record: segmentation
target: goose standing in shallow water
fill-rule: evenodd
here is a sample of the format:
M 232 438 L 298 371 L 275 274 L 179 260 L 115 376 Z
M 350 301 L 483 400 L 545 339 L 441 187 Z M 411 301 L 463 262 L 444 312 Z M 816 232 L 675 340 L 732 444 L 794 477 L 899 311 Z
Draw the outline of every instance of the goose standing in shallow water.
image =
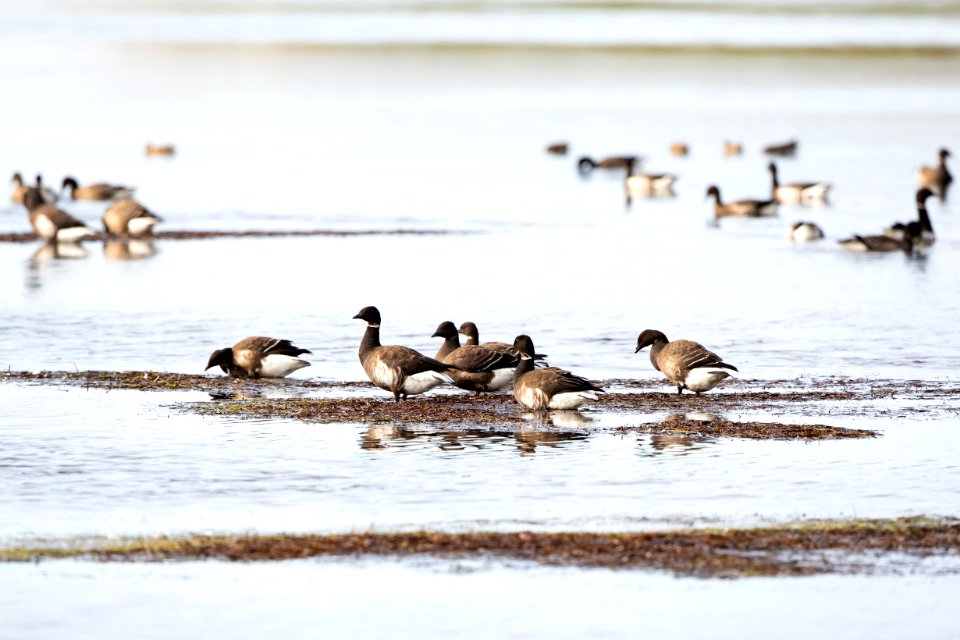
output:
M 62 189 L 67 190 L 72 200 L 89 200 L 98 201 L 131 198 L 135 189 L 128 187 L 103 183 L 96 183 L 84 186 L 80 186 L 75 178 L 68 176 L 63 179 L 62 185 Z
M 773 200 L 760 200 L 746 199 L 723 204 L 718 186 L 712 185 L 706 190 L 707 197 L 713 196 L 715 202 L 714 211 L 715 218 L 728 217 L 759 217 L 776 215 L 777 209 L 777 203 Z
M 729 371 L 738 371 L 735 366 L 725 363 L 720 356 L 708 350 L 700 344 L 689 340 L 669 341 L 661 331 L 648 329 L 641 332 L 638 338 L 635 353 L 652 344 L 650 359 L 654 368 L 662 373 L 677 386 L 678 394 L 682 394 L 684 388 L 693 391 L 698 395 L 715 387 L 723 380 L 731 375 Z
M 449 371 L 456 367 L 426 356 L 413 349 L 402 346 L 385 346 L 380 344 L 380 330 L 381 316 L 379 310 L 373 306 L 366 306 L 353 317 L 367 322 L 367 327 L 359 346 L 359 358 L 364 370 L 373 384 L 392 393 L 397 402 L 410 396 L 423 393 L 443 383 L 454 383 Z
M 534 368 L 535 351 L 532 339 L 524 334 L 515 338 L 514 347 L 522 353 L 514 375 L 514 397 L 523 408 L 532 411 L 539 411 L 549 409 L 573 409 L 588 401 L 596 401 L 599 393 L 605 393 L 602 389 L 583 377 L 577 376 L 568 371 L 554 367 Z
M 825 203 L 831 186 L 829 183 L 817 182 L 780 184 L 778 178 L 778 171 L 775 162 L 770 162 L 768 166 L 772 182 L 772 199 L 782 204 L 802 204 Z
M 898 240 L 902 240 L 909 236 L 913 239 L 915 244 L 921 244 L 925 246 L 930 246 L 935 243 L 936 238 L 929 215 L 926 209 L 926 201 L 934 193 L 928 188 L 921 188 L 916 193 L 915 199 L 918 216 L 918 220 L 907 223 L 896 223 L 887 228 L 884 232 L 885 236 Z
M 296 357 L 311 351 L 294 346 L 290 340 L 277 339 L 259 336 L 252 336 L 243 339 L 231 347 L 215 350 L 211 355 L 205 370 L 218 366 L 232 377 L 259 378 L 282 378 L 299 369 L 310 365 L 310 362 Z
M 123 199 L 115 202 L 103 213 L 102 220 L 106 232 L 116 236 L 141 237 L 151 234 L 154 226 L 163 220 L 139 203 L 131 199 Z
M 952 180 L 952 176 L 948 170 L 946 164 L 946 158 L 951 155 L 948 149 L 942 148 L 938 151 L 939 163 L 936 167 L 923 166 L 916 171 L 917 187 L 925 187 L 936 191 L 942 201 L 946 200 L 947 191 Z
M 27 189 L 24 198 L 24 205 L 28 212 L 29 221 L 36 234 L 48 242 L 78 242 L 84 239 L 95 237 L 95 233 L 87 227 L 79 220 L 54 205 L 45 203 L 39 191 L 32 187 Z
M 505 352 L 501 352 L 475 345 L 460 345 L 458 330 L 452 322 L 446 321 L 440 324 L 432 337 L 444 337 L 444 343 L 434 359 L 456 367 L 448 372 L 455 386 L 477 393 L 498 391 L 512 384 L 514 372 L 519 361 L 519 357 Z

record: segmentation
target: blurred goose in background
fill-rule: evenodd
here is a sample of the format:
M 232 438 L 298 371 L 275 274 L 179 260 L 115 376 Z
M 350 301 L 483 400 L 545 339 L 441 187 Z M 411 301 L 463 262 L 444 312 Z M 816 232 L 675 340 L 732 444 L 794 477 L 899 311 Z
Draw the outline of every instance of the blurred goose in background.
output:
M 893 238 L 886 235 L 871 235 L 865 236 L 856 234 L 850 238 L 838 241 L 841 248 L 848 251 L 859 252 L 888 252 L 901 251 L 908 254 L 912 254 L 914 247 L 914 242 L 918 228 L 911 223 L 905 226 L 903 237 L 899 238 Z
M 465 345 L 476 345 L 504 353 L 519 357 L 520 353 L 513 345 L 507 343 L 494 341 L 481 343 L 479 341 L 479 333 L 476 323 L 467 321 L 461 324 L 458 331 L 466 337 Z M 538 361 L 546 359 L 547 354 L 534 354 L 534 359 Z
M 737 143 L 729 141 L 724 141 L 723 146 L 723 154 L 726 156 L 737 156 L 742 155 L 743 151 L 743 147 L 741 143 Z
M 30 223 L 36 234 L 48 242 L 78 242 L 84 239 L 95 237 L 96 233 L 86 227 L 84 223 L 52 204 L 48 204 L 44 202 L 39 191 L 32 187 L 27 189 L 23 203 L 27 210 Z
M 595 160 L 588 156 L 581 157 L 578 161 L 578 169 L 582 174 L 586 174 L 597 168 L 608 169 L 624 169 L 628 171 L 632 171 L 640 160 L 639 156 L 631 155 L 623 156 L 609 156 L 599 160 Z
M 22 176 L 19 172 L 15 172 L 12 176 L 11 181 L 14 186 L 11 195 L 11 202 L 15 204 L 23 204 L 25 194 L 31 187 L 23 182 Z M 43 201 L 49 204 L 55 204 L 58 199 L 57 194 L 52 190 L 42 185 L 42 177 L 39 173 L 36 178 L 37 182 L 33 188 L 37 188 Z
M 175 149 L 174 145 L 156 145 L 147 143 L 145 147 L 146 156 L 173 156 L 175 153 Z
M 288 340 L 259 336 L 252 336 L 243 339 L 231 347 L 215 350 L 211 355 L 205 370 L 218 366 L 232 377 L 261 378 L 282 378 L 297 370 L 310 365 L 310 362 L 296 357 L 311 351 L 296 347 Z
M 514 373 L 520 358 L 509 353 L 501 352 L 475 345 L 460 345 L 458 330 L 452 322 L 447 321 L 440 323 L 432 337 L 444 337 L 444 343 L 434 359 L 456 367 L 448 371 L 455 386 L 477 393 L 497 391 L 512 384 Z
M 689 146 L 685 143 L 674 143 L 670 145 L 670 150 L 671 154 L 678 156 L 687 156 L 689 153 Z
M 763 148 L 763 153 L 768 155 L 787 156 L 792 156 L 796 154 L 798 146 L 798 142 L 796 140 L 792 140 L 785 143 L 779 144 L 769 145 Z
M 946 164 L 946 158 L 951 155 L 948 149 L 942 148 L 938 151 L 939 164 L 933 167 L 927 166 L 920 167 L 916 172 L 916 178 L 918 187 L 926 187 L 938 193 L 941 200 L 945 200 L 947 191 L 952 180 L 952 176 L 948 170 Z
M 688 340 L 669 341 L 663 332 L 649 329 L 642 331 L 638 337 L 635 354 L 647 346 L 651 346 L 650 360 L 654 368 L 662 373 L 677 386 L 678 394 L 682 394 L 684 388 L 693 391 L 698 395 L 715 387 L 723 380 L 731 376 L 730 371 L 739 371 L 735 366 L 725 363 L 720 356 L 708 350 L 699 343 Z
M 89 200 L 98 201 L 129 198 L 133 195 L 134 189 L 129 187 L 104 183 L 96 183 L 83 186 L 80 186 L 75 178 L 68 176 L 63 179 L 62 185 L 62 189 L 67 190 L 71 199 L 76 200 Z
M 117 201 L 107 208 L 102 217 L 102 221 L 106 232 L 115 236 L 140 237 L 151 234 L 154 226 L 163 220 L 139 203 L 131 199 L 123 199 Z
M 630 168 L 625 179 L 625 186 L 627 205 L 631 204 L 634 198 L 666 197 L 671 197 L 675 195 L 673 191 L 672 186 L 677 177 L 669 173 L 659 174 L 641 172 L 637 174 Z
M 821 228 L 813 222 L 801 222 L 793 223 L 788 231 L 788 239 L 797 242 L 805 242 L 814 240 L 823 239 L 825 235 Z
M 385 346 L 380 344 L 380 330 L 381 316 L 379 310 L 373 306 L 366 306 L 353 317 L 367 322 L 367 326 L 359 347 L 359 358 L 365 372 L 373 384 L 392 393 L 397 402 L 411 395 L 423 393 L 443 383 L 454 383 L 449 371 L 455 367 L 426 356 L 415 350 L 404 346 Z
M 714 210 L 715 218 L 728 217 L 759 217 L 776 215 L 777 209 L 777 203 L 773 200 L 760 200 L 746 199 L 724 204 L 722 201 L 719 189 L 716 185 L 710 185 L 707 190 L 707 197 L 711 196 L 715 199 Z
M 918 190 L 915 197 L 918 219 L 907 223 L 898 222 L 887 228 L 884 232 L 885 236 L 898 240 L 902 240 L 909 236 L 918 244 L 929 246 L 935 243 L 936 239 L 931 220 L 926 209 L 926 200 L 934 194 L 929 188 L 924 187 Z
M 827 194 L 831 187 L 830 183 L 819 182 L 797 183 L 780 184 L 778 178 L 778 171 L 775 162 L 770 162 L 768 166 L 772 182 L 772 199 L 782 204 L 802 204 L 825 203 L 827 199 Z
M 604 390 L 582 377 L 575 375 L 568 371 L 554 367 L 534 368 L 535 351 L 532 339 L 524 334 L 515 339 L 514 346 L 521 354 L 519 363 L 516 368 L 513 381 L 515 398 L 522 407 L 530 411 L 540 411 L 548 409 L 573 409 L 588 401 L 596 401 Z
M 569 147 L 568 143 L 564 142 L 559 142 L 547 145 L 546 150 L 547 153 L 557 155 L 565 155 L 568 153 Z

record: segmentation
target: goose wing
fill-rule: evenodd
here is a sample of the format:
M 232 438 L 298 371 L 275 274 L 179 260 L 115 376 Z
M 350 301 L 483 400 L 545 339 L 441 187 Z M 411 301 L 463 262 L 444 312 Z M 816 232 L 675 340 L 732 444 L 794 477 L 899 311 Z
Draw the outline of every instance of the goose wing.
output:
M 515 368 L 519 361 L 518 357 L 508 352 L 502 352 L 479 346 L 467 345 L 459 348 L 449 354 L 442 360 L 445 363 L 466 371 L 479 372 L 507 368 Z

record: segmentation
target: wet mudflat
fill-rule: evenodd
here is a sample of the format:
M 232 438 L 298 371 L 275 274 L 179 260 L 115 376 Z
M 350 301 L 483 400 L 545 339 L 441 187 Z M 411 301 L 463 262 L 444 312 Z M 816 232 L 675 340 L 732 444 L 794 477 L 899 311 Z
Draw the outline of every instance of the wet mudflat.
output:
M 726 577 L 801 576 L 825 573 L 867 574 L 908 570 L 926 558 L 938 556 L 946 560 L 935 567 L 939 573 L 960 573 L 960 524 L 954 520 L 915 519 L 814 522 L 767 528 L 625 533 L 470 532 L 355 533 L 334 535 L 208 536 L 181 538 L 162 537 L 121 541 L 94 541 L 70 547 L 70 541 L 45 541 L 45 546 L 0 549 L 0 562 L 36 562 L 42 560 L 81 558 L 101 562 L 193 560 L 270 561 L 328 557 L 429 557 L 466 560 L 498 559 L 587 568 L 645 569 L 703 578 Z M 900 566 L 885 560 L 895 554 Z

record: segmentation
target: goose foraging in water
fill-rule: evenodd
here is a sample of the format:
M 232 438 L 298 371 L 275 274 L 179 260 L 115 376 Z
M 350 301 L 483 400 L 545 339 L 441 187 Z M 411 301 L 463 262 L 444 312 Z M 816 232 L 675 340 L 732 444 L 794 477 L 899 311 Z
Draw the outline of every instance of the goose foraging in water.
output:
M 252 336 L 243 339 L 231 347 L 216 350 L 210 355 L 205 371 L 217 365 L 231 377 L 246 378 L 282 378 L 299 369 L 310 365 L 310 362 L 296 357 L 311 351 L 295 347 L 290 340 L 278 339 L 260 336 Z
M 78 242 L 84 239 L 95 237 L 95 233 L 82 222 L 54 205 L 45 203 L 39 191 L 32 187 L 27 189 L 23 203 L 28 212 L 29 221 L 36 234 L 48 242 Z

